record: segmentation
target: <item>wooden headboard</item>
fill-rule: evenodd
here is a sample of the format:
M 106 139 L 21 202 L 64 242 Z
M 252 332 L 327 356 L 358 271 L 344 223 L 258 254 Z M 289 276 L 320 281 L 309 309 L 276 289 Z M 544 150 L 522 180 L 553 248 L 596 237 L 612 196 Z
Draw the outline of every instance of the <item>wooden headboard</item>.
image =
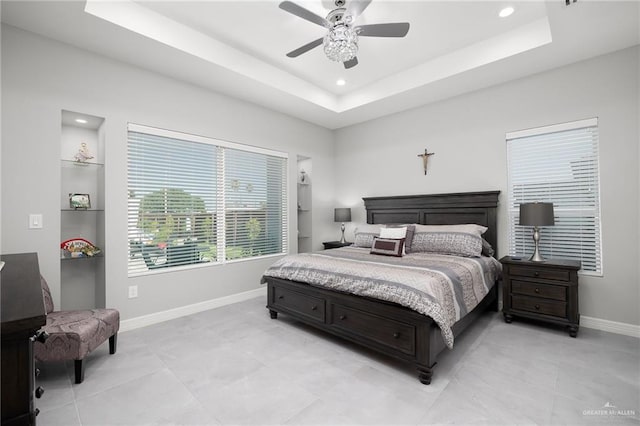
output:
M 412 223 L 436 225 L 441 224 L 462 224 L 473 223 L 488 227 L 487 231 L 483 236 L 497 252 L 497 208 L 500 191 L 457 193 L 443 194 L 372 197 L 363 198 L 367 212 L 367 222 L 371 224 L 399 223 Z

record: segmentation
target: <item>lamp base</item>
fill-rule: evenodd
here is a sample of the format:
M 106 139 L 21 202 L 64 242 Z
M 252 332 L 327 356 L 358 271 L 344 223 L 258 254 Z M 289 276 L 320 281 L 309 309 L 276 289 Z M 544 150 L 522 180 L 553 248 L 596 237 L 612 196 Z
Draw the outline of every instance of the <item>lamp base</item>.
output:
M 529 261 L 538 262 L 544 262 L 546 259 L 541 256 L 538 251 L 535 251 L 533 255 L 529 258 Z
M 545 261 L 545 258 L 543 258 L 539 251 L 539 242 L 540 236 L 538 227 L 534 227 L 534 231 L 533 236 L 535 247 L 533 255 L 531 256 L 529 260 L 535 262 L 541 262 Z
M 345 232 L 345 225 L 343 222 L 341 225 L 341 231 L 342 233 L 341 238 L 339 242 L 342 244 L 346 243 L 344 232 Z

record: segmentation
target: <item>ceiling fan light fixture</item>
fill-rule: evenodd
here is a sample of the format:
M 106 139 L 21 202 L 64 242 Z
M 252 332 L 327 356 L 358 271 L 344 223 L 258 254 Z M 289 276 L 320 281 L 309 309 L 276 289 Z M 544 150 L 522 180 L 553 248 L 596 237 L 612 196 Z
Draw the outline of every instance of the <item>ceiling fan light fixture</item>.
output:
M 358 50 L 358 36 L 355 30 L 348 25 L 342 23 L 338 23 L 332 28 L 330 30 L 324 38 L 324 50 L 325 54 L 330 60 L 338 62 L 346 62 L 356 57 Z

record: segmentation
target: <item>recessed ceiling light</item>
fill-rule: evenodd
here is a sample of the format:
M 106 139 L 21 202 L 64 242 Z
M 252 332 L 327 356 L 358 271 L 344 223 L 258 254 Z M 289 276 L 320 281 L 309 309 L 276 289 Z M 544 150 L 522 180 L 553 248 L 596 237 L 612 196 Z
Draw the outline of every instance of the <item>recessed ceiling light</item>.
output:
M 343 79 L 339 79 L 336 81 L 336 85 L 340 86 L 344 86 L 346 83 L 347 82 Z
M 499 11 L 499 16 L 503 18 L 510 16 L 514 11 L 514 8 L 512 7 L 506 7 Z
M 76 122 L 82 124 L 87 124 L 88 122 L 87 120 L 79 118 L 75 119 Z

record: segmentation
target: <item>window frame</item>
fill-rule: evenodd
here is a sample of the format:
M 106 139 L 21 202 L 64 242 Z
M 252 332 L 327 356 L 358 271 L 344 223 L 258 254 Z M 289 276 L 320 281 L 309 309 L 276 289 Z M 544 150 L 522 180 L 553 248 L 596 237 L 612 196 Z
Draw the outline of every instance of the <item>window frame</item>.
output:
M 272 257 L 276 257 L 288 254 L 289 248 L 289 228 L 290 224 L 289 203 L 289 157 L 288 153 L 250 145 L 176 131 L 132 123 L 128 123 L 127 128 L 127 192 L 131 191 L 130 147 L 130 133 L 138 133 L 181 141 L 199 143 L 209 145 L 218 150 L 215 160 L 216 172 L 215 207 L 212 211 L 216 218 L 215 231 L 216 235 L 217 255 L 215 260 L 199 263 L 191 263 L 152 269 L 148 268 L 137 270 L 131 267 L 131 246 L 128 247 L 127 275 L 131 278 L 135 277 L 200 268 Z M 226 221 L 227 208 L 226 189 L 225 150 L 233 150 L 262 155 L 269 157 L 275 157 L 283 160 L 280 190 L 282 195 L 280 209 L 280 217 L 282 233 L 281 242 L 281 248 L 279 252 L 231 259 L 227 259 L 226 234 Z M 131 242 L 131 203 L 127 201 L 127 239 Z
M 554 207 L 557 225 L 558 219 L 564 217 L 591 217 L 587 215 L 577 215 L 571 216 L 568 212 L 581 210 L 593 212 L 595 233 L 593 239 L 593 249 L 595 256 L 595 270 L 584 270 L 584 263 L 579 274 L 600 277 L 604 276 L 604 258 L 602 249 L 603 245 L 602 218 L 601 178 L 600 167 L 600 142 L 598 122 L 598 117 L 505 133 L 507 163 L 507 189 L 508 237 L 509 253 L 513 252 L 518 244 L 516 240 L 523 237 L 517 235 L 527 232 L 532 244 L 532 227 L 521 227 L 517 222 L 519 207 L 516 203 L 516 186 L 512 180 L 513 161 L 510 144 L 515 141 L 535 137 L 542 137 L 546 135 L 559 134 L 563 132 L 586 130 L 595 127 L 595 134 L 592 138 L 593 146 L 592 154 L 596 165 L 589 169 L 595 178 L 597 189 L 595 197 L 598 206 L 586 209 L 560 207 L 554 202 Z M 550 238 L 554 241 L 552 235 L 544 235 L 545 226 L 541 230 L 541 244 Z M 524 202 L 539 201 L 554 201 L 544 198 L 536 200 L 525 199 Z M 553 185 L 549 185 L 552 193 L 554 189 Z M 563 241 L 557 236 L 555 241 Z M 545 256 L 541 245 L 541 253 Z M 578 183 L 573 185 L 578 187 Z

